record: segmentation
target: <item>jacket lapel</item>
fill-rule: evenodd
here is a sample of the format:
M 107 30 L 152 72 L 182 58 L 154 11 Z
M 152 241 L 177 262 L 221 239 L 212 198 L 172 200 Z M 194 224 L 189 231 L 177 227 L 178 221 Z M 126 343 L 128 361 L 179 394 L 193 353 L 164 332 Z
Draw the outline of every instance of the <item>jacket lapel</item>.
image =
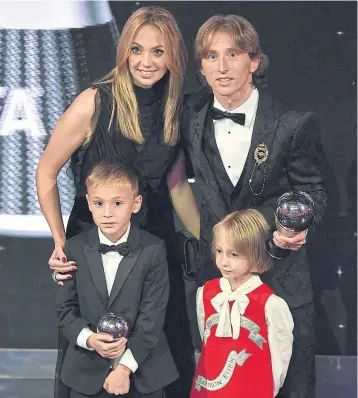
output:
M 272 100 L 269 94 L 264 91 L 260 91 L 260 95 L 258 107 L 254 125 L 250 147 L 248 154 L 246 172 L 243 178 L 243 185 L 237 200 L 236 208 L 241 208 L 248 196 L 250 188 L 249 181 L 253 176 L 253 172 L 256 164 L 255 173 L 264 173 L 266 166 L 265 162 L 257 166 L 254 156 L 255 149 L 261 144 L 264 143 L 268 149 L 268 156 L 270 156 L 271 145 L 278 122 L 275 118 L 274 112 L 272 106 Z
M 138 228 L 132 223 L 127 241 L 131 248 L 129 255 L 123 258 L 119 265 L 107 305 L 107 311 L 114 301 L 124 284 L 126 280 L 136 263 L 141 252 L 142 248 L 139 244 L 140 233 L 140 229 Z
M 212 100 L 212 94 L 209 93 L 204 103 L 200 103 L 193 109 L 192 128 L 193 161 L 202 176 L 205 183 L 200 187 L 209 205 L 212 209 L 213 214 L 220 218 L 224 217 L 226 213 L 226 206 L 223 198 L 216 178 L 210 166 L 210 164 L 202 148 L 202 144 L 204 129 L 210 127 L 206 125 L 207 116 Z M 214 134 L 213 124 L 210 133 L 210 134 Z
M 99 242 L 98 231 L 97 226 L 89 231 L 89 243 L 83 247 L 89 270 L 90 271 L 93 283 L 104 306 L 107 306 L 108 295 L 101 255 L 98 251 Z

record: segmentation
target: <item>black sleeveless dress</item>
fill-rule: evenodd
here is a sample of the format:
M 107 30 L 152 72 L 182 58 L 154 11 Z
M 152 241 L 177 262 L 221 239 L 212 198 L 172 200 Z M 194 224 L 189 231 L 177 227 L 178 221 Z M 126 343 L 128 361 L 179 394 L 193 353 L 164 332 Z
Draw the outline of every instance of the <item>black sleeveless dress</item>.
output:
M 167 241 L 168 235 L 174 230 L 174 223 L 172 213 L 172 207 L 166 182 L 166 175 L 174 163 L 179 146 L 170 146 L 163 143 L 163 114 L 166 80 L 164 78 L 151 88 L 147 89 L 134 86 L 139 109 L 141 130 L 145 140 L 144 144 L 137 144 L 123 136 L 117 129 L 117 125 L 113 122 L 110 131 L 108 131 L 112 107 L 112 95 L 110 85 L 96 87 L 98 90 L 96 96 L 96 108 L 93 121 L 95 125 L 91 139 L 74 154 L 71 159 L 71 168 L 76 188 L 76 197 L 67 228 L 66 237 L 68 238 L 92 227 L 93 220 L 85 199 L 86 190 L 85 180 L 92 167 L 105 157 L 119 158 L 131 162 L 136 168 L 140 175 L 140 192 L 143 196 L 143 202 L 140 212 L 132 216 L 132 220 L 135 224 L 161 238 Z
M 131 217 L 131 222 L 166 241 L 167 248 L 170 282 L 170 295 L 164 327 L 171 351 L 181 376 L 179 380 L 171 384 L 167 389 L 166 394 L 168 398 L 175 397 L 188 397 L 194 370 L 190 334 L 185 305 L 185 295 L 180 264 L 177 260 L 176 252 L 173 210 L 166 181 L 166 177 L 176 159 L 180 144 L 170 146 L 163 143 L 163 113 L 165 101 L 167 78 L 165 77 L 151 88 L 147 89 L 134 86 L 135 93 L 138 104 L 141 130 L 145 140 L 143 144 L 136 144 L 122 135 L 114 121 L 109 128 L 112 105 L 111 85 L 103 85 L 93 86 L 97 91 L 95 101 L 96 105 L 92 123 L 92 135 L 89 141 L 75 152 L 71 159 L 71 173 L 75 182 L 76 194 L 74 205 L 67 225 L 66 234 L 67 239 L 93 227 L 94 223 L 85 198 L 86 192 L 85 180 L 92 167 L 105 157 L 118 158 L 131 162 L 136 168 L 140 175 L 139 184 L 139 190 L 143 198 L 142 209 Z M 59 333 L 58 356 L 56 365 L 55 386 L 55 398 L 69 398 L 70 394 L 68 387 L 63 384 L 60 379 L 60 373 L 68 343 Z

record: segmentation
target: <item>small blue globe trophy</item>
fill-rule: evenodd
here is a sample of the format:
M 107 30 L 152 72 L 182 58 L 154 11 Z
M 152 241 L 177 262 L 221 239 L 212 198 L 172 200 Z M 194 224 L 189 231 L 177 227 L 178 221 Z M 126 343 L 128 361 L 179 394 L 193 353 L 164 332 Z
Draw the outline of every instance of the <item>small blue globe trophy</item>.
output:
M 110 334 L 113 338 L 113 339 L 117 340 L 128 335 L 128 323 L 121 317 L 113 313 L 108 313 L 102 317 L 97 326 L 97 333 L 103 333 Z M 115 369 L 119 363 L 120 357 L 119 358 L 111 359 L 111 369 Z

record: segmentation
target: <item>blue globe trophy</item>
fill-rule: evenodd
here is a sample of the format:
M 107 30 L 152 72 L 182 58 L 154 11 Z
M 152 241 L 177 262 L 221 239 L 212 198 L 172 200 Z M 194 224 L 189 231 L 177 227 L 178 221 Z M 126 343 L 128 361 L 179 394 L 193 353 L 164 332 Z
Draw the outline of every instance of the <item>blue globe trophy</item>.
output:
M 110 334 L 113 338 L 113 339 L 117 340 L 128 335 L 128 323 L 121 317 L 113 313 L 108 313 L 102 317 L 97 326 L 97 333 L 103 333 Z M 111 360 L 111 369 L 115 369 L 119 363 L 120 357 Z
M 277 231 L 281 234 L 288 237 L 292 237 L 301 232 L 307 230 L 314 220 L 314 202 L 310 195 L 301 191 L 297 191 L 293 192 L 288 192 L 284 194 L 278 199 L 275 214 L 275 220 Z M 266 245 L 268 251 L 271 256 L 276 259 L 282 259 L 287 257 L 291 252 L 291 250 L 282 248 L 275 245 L 272 237 L 271 239 L 267 240 Z

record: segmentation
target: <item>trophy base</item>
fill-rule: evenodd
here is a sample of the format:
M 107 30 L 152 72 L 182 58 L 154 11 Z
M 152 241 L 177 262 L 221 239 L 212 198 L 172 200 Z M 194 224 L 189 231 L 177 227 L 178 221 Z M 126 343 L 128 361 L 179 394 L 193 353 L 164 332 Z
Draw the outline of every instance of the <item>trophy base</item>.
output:
M 266 246 L 267 250 L 271 257 L 275 258 L 276 259 L 283 259 L 289 256 L 289 255 L 291 251 L 288 249 L 284 249 L 277 246 L 275 244 L 272 239 L 266 241 Z

